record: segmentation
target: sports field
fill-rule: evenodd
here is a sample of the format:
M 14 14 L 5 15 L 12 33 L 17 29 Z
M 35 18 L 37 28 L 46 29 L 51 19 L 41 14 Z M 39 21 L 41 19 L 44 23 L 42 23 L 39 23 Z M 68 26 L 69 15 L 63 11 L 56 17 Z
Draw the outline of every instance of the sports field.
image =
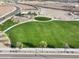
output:
M 28 22 L 17 26 L 13 28 L 7 32 L 6 32 L 11 39 L 12 45 L 14 47 L 15 47 L 17 42 L 21 42 L 24 46 L 25 47 L 39 47 L 39 43 L 42 41 L 45 41 L 47 43 L 47 47 L 52 48 L 64 48 L 66 43 L 68 45 L 70 46 L 68 47 L 75 48 L 79 48 L 79 22 L 77 21 L 73 21 L 75 22 L 71 21 L 67 22 L 68 21 L 58 21 L 44 22 L 35 22 L 31 21 L 33 22 Z

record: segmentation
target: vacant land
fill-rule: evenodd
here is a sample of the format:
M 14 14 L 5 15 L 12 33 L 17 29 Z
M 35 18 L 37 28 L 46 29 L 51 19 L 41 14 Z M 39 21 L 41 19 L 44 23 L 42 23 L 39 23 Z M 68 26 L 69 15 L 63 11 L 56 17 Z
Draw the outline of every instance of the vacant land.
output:
M 79 22 L 75 21 L 74 22 L 72 21 L 66 22 L 68 21 L 53 21 L 49 22 L 28 22 L 20 25 L 13 28 L 7 32 L 8 36 L 11 38 L 12 46 L 15 47 L 16 47 L 16 43 L 19 42 L 23 43 L 24 47 L 39 47 L 39 44 L 42 40 L 43 41 L 47 42 L 47 47 L 52 48 L 62 48 L 66 46 L 64 45 L 69 45 L 69 47 L 74 48 L 79 48 Z

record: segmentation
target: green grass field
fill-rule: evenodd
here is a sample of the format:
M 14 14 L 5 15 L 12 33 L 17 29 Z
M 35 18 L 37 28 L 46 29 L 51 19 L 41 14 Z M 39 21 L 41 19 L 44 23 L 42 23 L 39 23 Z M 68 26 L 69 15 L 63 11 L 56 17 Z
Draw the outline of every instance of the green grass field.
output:
M 47 47 L 52 48 L 64 48 L 64 47 L 66 43 L 72 48 L 79 48 L 79 22 L 73 21 L 75 22 L 71 21 L 70 22 L 64 21 L 52 21 L 50 22 L 30 22 L 23 24 L 20 25 L 13 28 L 7 32 L 6 32 L 11 39 L 12 45 L 13 46 L 15 47 L 16 46 L 16 42 L 20 42 L 24 44 L 24 47 L 39 47 L 39 42 L 43 41 L 47 42 Z
M 10 19 L 8 20 L 1 25 L 0 26 L 0 31 L 2 31 L 15 24 L 17 23 L 15 22 L 14 22 Z

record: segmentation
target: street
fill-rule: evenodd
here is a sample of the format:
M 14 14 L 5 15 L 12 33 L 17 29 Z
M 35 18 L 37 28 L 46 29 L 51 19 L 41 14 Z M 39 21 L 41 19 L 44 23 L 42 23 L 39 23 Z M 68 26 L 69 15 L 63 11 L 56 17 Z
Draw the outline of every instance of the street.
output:
M 36 57 L 1 57 L 0 59 L 79 59 L 79 58 L 62 58 L 61 56 L 61 58 L 49 57 L 44 57 L 42 56 L 38 57 L 34 56 Z

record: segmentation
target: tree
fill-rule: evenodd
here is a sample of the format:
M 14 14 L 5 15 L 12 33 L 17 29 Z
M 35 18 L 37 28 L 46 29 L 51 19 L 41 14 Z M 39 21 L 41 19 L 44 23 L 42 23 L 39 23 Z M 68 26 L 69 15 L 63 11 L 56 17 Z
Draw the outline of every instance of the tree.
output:
M 65 47 L 64 52 L 67 52 L 68 54 L 67 48 L 71 48 L 70 47 L 68 43 L 65 43 L 64 47 L 64 49 Z
M 39 47 L 44 48 L 48 47 L 47 46 L 47 42 L 46 41 L 42 41 L 39 43 Z
M 38 15 L 34 12 L 34 13 L 31 14 L 35 16 L 36 16 Z
M 65 43 L 64 48 L 70 48 L 68 44 L 69 43 Z
M 27 15 L 30 15 L 30 18 L 33 18 L 38 15 L 34 12 L 28 12 Z
M 22 42 L 17 42 L 16 45 L 17 48 L 23 48 L 24 46 Z
M 31 15 L 31 12 L 28 12 L 27 15 Z

